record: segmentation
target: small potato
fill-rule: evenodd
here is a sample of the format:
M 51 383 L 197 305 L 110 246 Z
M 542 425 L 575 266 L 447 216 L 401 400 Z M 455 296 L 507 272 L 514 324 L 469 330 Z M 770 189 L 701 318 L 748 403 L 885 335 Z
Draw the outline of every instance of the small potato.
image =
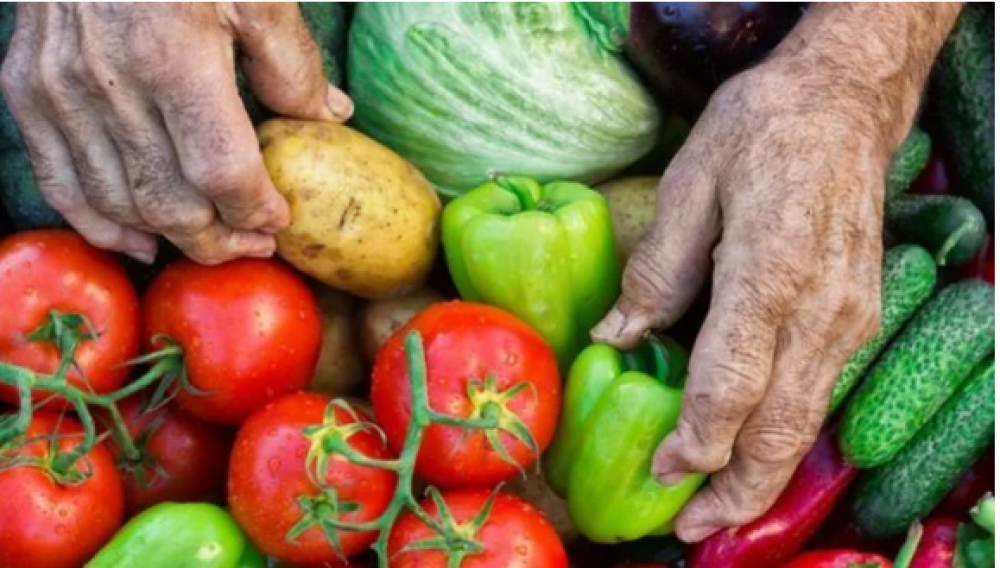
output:
M 346 294 L 319 284 L 313 290 L 321 310 L 323 328 L 322 333 L 322 346 L 316 369 L 308 389 L 312 391 L 334 396 L 341 396 L 357 393 L 367 379 L 367 367 L 353 334 L 352 320 L 354 299 Z
M 659 177 L 627 177 L 607 182 L 596 187 L 607 199 L 612 215 L 620 256 L 624 263 L 631 254 L 637 244 L 654 222 L 656 214 L 656 200 Z
M 427 277 L 438 248 L 441 204 L 435 190 L 416 168 L 386 147 L 358 132 L 337 123 L 277 119 L 263 123 L 258 132 L 263 157 L 273 183 L 290 204 L 291 226 L 277 235 L 278 253 L 296 268 L 328 285 L 368 299 L 382 299 L 401 296 L 419 287 Z
M 414 316 L 430 304 L 444 300 L 443 296 L 436 291 L 428 288 L 423 288 L 406 296 L 394 299 L 371 302 L 358 313 L 356 326 L 358 339 L 365 357 L 369 363 L 373 362 L 380 348 L 390 336 L 403 326 Z

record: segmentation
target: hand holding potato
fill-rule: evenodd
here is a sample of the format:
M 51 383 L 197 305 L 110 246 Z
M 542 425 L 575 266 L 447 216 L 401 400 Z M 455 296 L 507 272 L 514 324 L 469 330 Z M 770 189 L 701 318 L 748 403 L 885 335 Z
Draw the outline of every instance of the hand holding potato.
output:
M 350 99 L 324 78 L 320 53 L 304 24 L 296 4 L 191 3 L 109 4 L 18 4 L 16 28 L 2 71 L 2 90 L 26 142 L 40 190 L 51 205 L 92 244 L 151 262 L 156 254 L 155 234 L 161 233 L 199 263 L 217 263 L 239 256 L 270 256 L 276 247 L 272 234 L 288 225 L 288 208 L 267 177 L 252 126 L 238 94 L 234 65 L 237 47 L 252 90 L 267 107 L 286 116 L 322 120 L 347 120 L 353 109 Z

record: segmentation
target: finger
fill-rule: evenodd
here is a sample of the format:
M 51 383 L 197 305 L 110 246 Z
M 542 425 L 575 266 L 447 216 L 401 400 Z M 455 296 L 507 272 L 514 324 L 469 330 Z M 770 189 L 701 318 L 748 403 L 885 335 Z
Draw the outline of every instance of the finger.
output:
M 233 20 L 242 53 L 241 66 L 247 75 L 252 89 L 263 104 L 279 114 L 304 119 L 346 121 L 353 114 L 353 102 L 343 91 L 328 83 L 324 73 L 322 56 L 306 25 L 296 4 L 238 4 L 233 4 L 235 12 Z
M 275 246 L 273 237 L 259 232 L 233 229 L 219 220 L 211 203 L 191 187 L 181 173 L 178 161 L 161 117 L 153 115 L 154 109 L 124 104 L 118 107 L 113 119 L 112 135 L 121 153 L 137 207 L 145 222 L 155 228 L 193 260 L 203 264 L 216 264 L 242 256 L 268 257 L 273 254 Z
M 654 457 L 653 472 L 663 483 L 674 484 L 690 472 L 711 473 L 723 468 L 729 461 L 737 434 L 763 397 L 772 374 L 778 329 L 785 320 L 802 284 L 798 269 L 790 264 L 788 252 L 782 249 L 781 241 L 771 241 L 767 248 L 754 251 L 730 238 L 720 245 L 714 285 L 715 294 L 706 320 L 693 349 L 682 412 L 675 430 L 663 441 Z
M 155 97 L 155 103 L 161 113 L 184 176 L 190 185 L 214 203 L 224 223 L 233 228 L 272 233 L 285 229 L 290 219 L 288 204 L 273 185 L 265 168 L 254 129 L 241 103 L 229 59 L 224 55 L 216 59 L 216 65 L 200 64 L 194 77 L 189 68 L 185 73 L 188 77 L 175 83 L 179 88 L 159 92 Z
M 156 253 L 156 242 L 152 236 L 123 226 L 98 213 L 87 202 L 80 186 L 66 140 L 38 106 L 46 97 L 43 90 L 47 84 L 49 88 L 60 88 L 54 76 L 37 74 L 41 69 L 54 70 L 48 62 L 38 62 L 30 49 L 34 48 L 29 37 L 33 30 L 27 26 L 17 28 L 1 73 L 3 93 L 21 132 L 30 158 L 35 179 L 41 193 L 48 203 L 91 244 L 99 248 L 123 252 L 145 263 L 151 263 Z M 23 14 L 19 9 L 19 24 L 24 23 L 21 19 Z
M 836 367 L 822 365 L 823 350 L 815 329 L 806 329 L 804 325 L 794 324 L 782 328 L 774 370 L 775 376 L 761 404 L 746 421 L 736 441 L 731 462 L 723 469 L 713 475 L 709 485 L 689 503 L 678 517 L 675 524 L 678 537 L 687 542 L 696 542 L 721 529 L 744 525 L 764 514 L 780 494 L 817 434 L 825 416 L 829 391 L 836 376 Z
M 714 192 L 712 174 L 694 152 L 699 149 L 685 147 L 666 171 L 658 189 L 657 218 L 649 233 L 642 239 L 629 259 L 623 275 L 621 296 L 610 312 L 592 331 L 592 340 L 626 348 L 632 347 L 640 341 L 644 333 L 651 328 L 669 326 L 681 316 L 697 295 L 710 269 L 710 252 L 719 235 L 721 218 Z

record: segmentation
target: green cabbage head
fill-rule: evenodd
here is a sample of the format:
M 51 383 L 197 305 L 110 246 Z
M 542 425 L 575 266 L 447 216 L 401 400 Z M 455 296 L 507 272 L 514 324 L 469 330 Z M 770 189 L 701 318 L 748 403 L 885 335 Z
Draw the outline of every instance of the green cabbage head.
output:
M 397 3 L 364 3 L 358 5 L 349 38 L 349 88 L 355 104 L 354 126 L 395 150 L 419 168 L 447 197 L 481 185 L 494 174 L 523 175 L 542 181 L 569 180 L 592 183 L 606 179 L 647 153 L 657 138 L 660 116 L 654 101 L 620 57 L 619 49 L 627 31 L 627 3 Z

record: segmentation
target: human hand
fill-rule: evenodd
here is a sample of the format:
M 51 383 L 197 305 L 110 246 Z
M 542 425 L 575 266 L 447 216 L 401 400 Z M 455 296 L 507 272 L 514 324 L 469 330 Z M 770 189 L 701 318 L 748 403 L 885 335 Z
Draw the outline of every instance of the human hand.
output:
M 234 65 L 237 50 L 252 89 L 263 104 L 279 114 L 305 119 L 346 120 L 354 110 L 349 97 L 325 81 L 320 53 L 303 22 L 297 4 L 221 3 L 51 4 L 19 3 L 16 27 L 0 77 L 3 92 L 25 140 L 38 185 L 46 200 L 92 244 L 151 262 L 157 250 L 153 234 L 161 233 L 197 262 L 212 264 L 241 256 L 270 256 L 276 247 L 273 235 L 289 222 L 288 206 L 270 181 L 261 158 L 254 129 L 238 94 Z
M 722 529 L 745 524 L 762 515 L 778 496 L 820 430 L 836 378 L 848 357 L 877 331 L 880 310 L 881 238 L 884 174 L 892 153 L 909 131 L 931 63 L 962 6 L 958 4 L 837 4 L 814 5 L 766 62 L 731 79 L 720 88 L 665 173 L 659 186 L 657 221 L 628 261 L 618 304 L 592 332 L 593 339 L 627 347 L 649 329 L 674 324 L 694 298 L 714 265 L 711 307 L 692 351 L 683 409 L 676 429 L 661 444 L 653 460 L 653 475 L 670 485 L 692 472 L 712 474 L 710 482 L 674 520 L 678 537 L 692 543 Z
M 807 103 L 795 83 L 766 65 L 731 80 L 717 93 L 659 185 L 657 222 L 627 263 L 620 302 L 594 332 L 594 339 L 624 346 L 636 343 L 647 329 L 674 324 L 694 298 L 710 271 L 715 246 L 712 306 L 693 349 L 682 414 L 676 429 L 661 445 L 653 461 L 654 475 L 668 485 L 690 472 L 714 473 L 708 486 L 687 506 L 675 523 L 678 536 L 694 542 L 721 528 L 742 525 L 759 516 L 772 504 L 819 432 L 837 375 L 849 355 L 877 330 L 880 298 L 881 234 L 884 171 L 888 157 L 878 134 L 824 104 Z

